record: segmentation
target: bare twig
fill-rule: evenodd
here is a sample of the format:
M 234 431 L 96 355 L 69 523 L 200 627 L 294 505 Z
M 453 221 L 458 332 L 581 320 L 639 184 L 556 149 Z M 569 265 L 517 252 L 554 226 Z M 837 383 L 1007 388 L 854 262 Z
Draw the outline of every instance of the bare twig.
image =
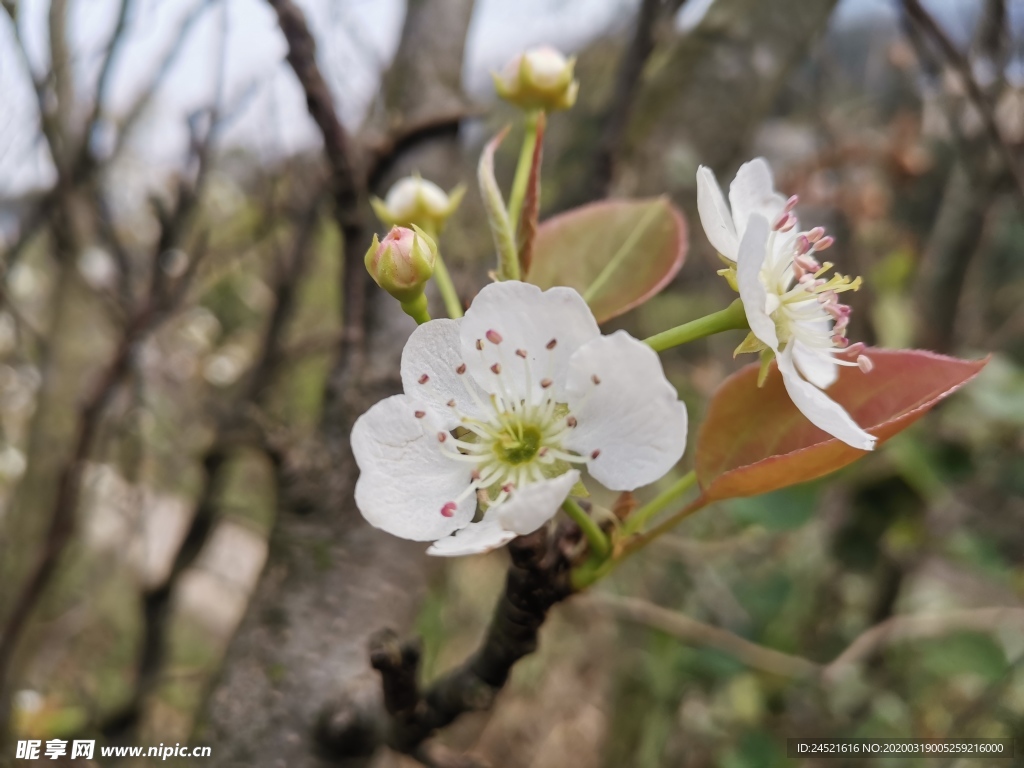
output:
M 216 518 L 217 498 L 223 476 L 220 470 L 226 458 L 224 451 L 216 442 L 208 450 L 203 460 L 204 481 L 195 512 L 168 575 L 161 583 L 151 587 L 143 594 L 142 605 L 143 630 L 135 667 L 136 678 L 131 698 L 125 706 L 101 725 L 100 732 L 108 738 L 117 739 L 131 732 L 137 725 L 142 714 L 145 701 L 160 680 L 167 644 L 169 611 L 174 588 L 182 576 L 195 561 L 213 530 Z
M 9 17 L 18 55 L 33 87 L 40 119 L 40 125 L 55 164 L 59 169 L 60 143 L 59 124 L 50 106 L 46 80 L 35 75 L 20 29 L 16 3 L 6 2 L 1 5 Z
M 677 612 L 653 604 L 638 598 L 615 596 L 600 593 L 587 596 L 587 604 L 609 612 L 617 617 L 657 629 L 690 644 L 717 649 L 729 654 L 753 668 L 788 678 L 809 679 L 818 675 L 822 669 L 819 665 L 803 658 L 783 653 L 749 641 L 731 632 L 703 623 Z
M 124 37 L 131 0 L 121 0 L 114 28 L 105 49 L 103 58 L 95 89 L 91 111 L 85 123 L 81 139 L 81 147 L 79 153 L 79 166 L 95 161 L 91 148 L 92 137 L 101 118 L 113 69 L 113 63 Z
M 893 616 L 863 632 L 840 654 L 830 663 L 822 665 L 799 656 L 784 653 L 749 641 L 729 631 L 700 622 L 675 611 L 658 606 L 641 599 L 598 593 L 587 596 L 585 605 L 610 612 L 614 616 L 660 630 L 687 643 L 723 651 L 751 667 L 784 677 L 802 680 L 818 679 L 825 684 L 837 681 L 844 671 L 857 664 L 863 663 L 885 648 L 903 642 L 944 636 L 957 631 L 992 633 L 1011 626 L 1024 626 L 1024 609 L 1003 607 L 963 610 L 937 614 Z
M 227 460 L 232 436 L 248 423 L 248 410 L 260 403 L 282 362 L 283 332 L 294 313 L 298 287 L 308 265 L 322 197 L 318 193 L 302 216 L 291 253 L 278 258 L 275 281 L 277 300 L 264 333 L 261 356 L 249 375 L 244 395 L 232 403 L 231 409 L 219 422 L 214 439 L 203 457 L 204 483 L 190 525 L 167 576 L 161 583 L 148 589 L 143 596 L 143 639 L 136 662 L 136 681 L 132 696 L 125 706 L 101 726 L 100 731 L 112 739 L 124 736 L 137 726 L 146 700 L 160 679 L 166 653 L 169 615 L 173 593 L 182 576 L 192 566 L 212 534 L 218 517 L 218 493 L 223 480 L 222 468 Z M 207 149 L 199 152 L 201 163 L 205 164 L 208 153 Z M 217 127 L 216 121 L 207 133 L 206 144 Z M 279 459 L 272 454 L 271 459 L 277 464 Z M 218 86 L 218 104 L 222 95 Z M 218 120 L 215 108 L 213 120 Z
M 965 87 L 969 98 L 980 115 L 989 138 L 993 145 L 1001 154 L 1007 169 L 1013 178 L 1022 196 L 1024 196 L 1024 174 L 1012 149 L 1002 136 L 994 115 L 992 106 L 973 74 L 970 62 L 959 50 L 934 18 L 921 4 L 919 0 L 903 0 L 903 6 L 906 13 L 934 43 L 951 67 L 957 72 Z
M 377 635 L 371 650 L 373 664 L 382 675 L 386 711 L 370 715 L 366 713 L 329 713 L 321 720 L 349 727 L 359 724 L 365 737 L 368 720 L 383 721 L 383 726 L 374 730 L 391 748 L 416 756 L 427 738 L 465 713 L 489 708 L 495 697 L 504 686 L 515 663 L 536 649 L 539 630 L 552 607 L 572 594 L 568 562 L 562 555 L 558 537 L 549 537 L 545 529 L 516 539 L 508 547 L 513 561 L 509 569 L 504 593 L 497 607 L 486 637 L 478 651 L 465 663 L 437 681 L 421 694 L 416 685 L 418 658 L 415 645 L 399 644 L 391 633 Z M 352 744 L 346 733 L 322 733 L 321 740 L 329 745 Z M 358 743 L 367 749 L 365 738 Z
M 316 45 L 302 12 L 292 0 L 267 0 L 277 14 L 280 28 L 288 44 L 287 58 L 306 96 L 307 106 L 323 137 L 325 154 L 331 170 L 330 190 L 334 203 L 334 217 L 342 233 L 343 249 L 342 287 L 343 303 L 343 337 L 328 379 L 324 412 L 325 422 L 336 422 L 342 418 L 344 393 L 351 373 L 357 366 L 355 362 L 362 353 L 365 329 L 367 274 L 362 263 L 360 251 L 363 244 L 363 230 L 359 208 L 364 195 L 364 189 L 357 171 L 350 139 L 336 113 L 333 97 L 316 61 Z
M 4 261 L 2 267 L 5 274 L 9 273 L 31 241 L 42 229 L 55 203 L 55 196 L 52 192 L 44 195 L 36 201 L 28 213 L 23 216 L 18 229 L 17 239 L 9 245 L 3 255 Z
M 369 158 L 365 174 L 367 189 L 373 189 L 378 186 L 399 157 L 420 144 L 435 139 L 455 136 L 463 120 L 483 116 L 483 111 L 476 108 L 464 108 L 417 121 L 413 123 L 392 128 L 388 136 L 367 147 Z
M 19 640 L 35 607 L 51 582 L 63 553 L 74 531 L 74 520 L 83 469 L 99 429 L 107 405 L 132 367 L 132 358 L 137 346 L 177 305 L 186 294 L 184 288 L 174 291 L 166 289 L 160 256 L 180 243 L 191 226 L 206 176 L 216 126 L 217 105 L 211 111 L 210 127 L 204 137 L 193 145 L 197 167 L 196 177 L 192 186 L 182 185 L 174 212 L 162 218 L 161 230 L 152 259 L 152 277 L 148 294 L 143 305 L 126 323 L 118 346 L 95 391 L 82 408 L 74 450 L 62 468 L 56 497 L 51 510 L 49 529 L 41 552 L 17 598 L 0 637 L 0 702 L 5 702 L 7 672 Z
M 65 176 L 73 143 L 72 116 L 74 107 L 75 93 L 71 62 L 70 43 L 67 32 L 68 14 L 68 0 L 51 0 L 48 17 L 48 22 L 50 57 L 50 70 L 48 79 L 52 82 L 56 113 L 56 141 L 51 147 L 54 162 L 60 176 Z
M 936 614 L 894 616 L 872 627 L 861 634 L 833 661 L 824 670 L 825 680 L 834 679 L 842 669 L 866 660 L 885 647 L 903 642 L 944 636 L 954 632 L 965 631 L 992 633 L 1004 627 L 1016 626 L 1024 629 L 1024 608 L 995 607 L 954 611 Z
M 319 219 L 321 195 L 314 195 L 313 202 L 302 216 L 291 252 L 288 256 L 279 256 L 276 266 L 277 273 L 275 283 L 276 303 L 267 326 L 261 348 L 261 355 L 251 371 L 245 402 L 259 403 L 264 392 L 271 383 L 286 355 L 284 344 L 284 332 L 295 312 L 299 286 L 309 265 L 314 237 Z
M 112 160 L 120 155 L 133 128 L 151 103 L 169 74 L 185 46 L 191 32 L 208 9 L 221 0 L 201 0 L 189 12 L 177 28 L 173 41 L 165 52 L 152 76 L 141 90 L 140 94 L 128 109 L 120 122 L 112 153 L 106 160 Z
M 589 198 L 599 199 L 607 196 L 615 171 L 615 164 L 623 142 L 642 73 L 648 59 L 654 48 L 654 32 L 662 0 L 642 0 L 637 16 L 633 36 L 618 68 L 614 92 L 602 118 L 603 130 L 592 162 Z
M 972 258 L 978 253 L 988 213 L 997 196 L 998 181 L 978 160 L 975 153 L 967 153 L 955 163 L 946 182 L 940 206 L 924 250 L 916 296 L 920 320 L 918 332 L 921 343 L 928 348 L 947 353 L 954 346 L 961 299 Z
M 978 54 L 988 57 L 995 71 L 994 83 L 998 86 L 1005 83 L 1005 72 L 1011 50 L 1012 39 L 1010 33 L 1012 27 L 1006 0 L 984 0 L 980 19 L 975 32 L 973 48 Z
M 83 406 L 73 451 L 61 470 L 56 496 L 52 506 L 46 539 L 28 578 L 18 593 L 7 621 L 0 634 L 0 694 L 5 702 L 7 675 L 15 650 L 32 612 L 52 580 L 62 555 L 74 531 L 74 519 L 83 469 L 107 405 L 130 368 L 130 358 L 135 346 L 145 333 L 150 330 L 155 307 L 146 307 L 135 319 L 126 330 L 112 359 L 94 390 Z

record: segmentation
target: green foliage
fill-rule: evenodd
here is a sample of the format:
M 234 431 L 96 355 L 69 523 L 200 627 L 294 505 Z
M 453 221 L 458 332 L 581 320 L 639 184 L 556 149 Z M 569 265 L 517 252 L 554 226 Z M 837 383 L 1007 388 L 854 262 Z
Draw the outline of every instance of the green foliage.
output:
M 916 644 L 912 652 L 916 661 L 923 670 L 940 679 L 950 679 L 958 675 L 973 675 L 988 683 L 999 681 L 1007 672 L 1007 659 L 1001 647 L 988 636 L 974 633 L 962 632 L 939 638 L 923 640 Z
M 725 507 L 737 523 L 761 526 L 770 531 L 786 531 L 801 527 L 809 520 L 816 511 L 821 489 L 820 484 L 804 484 L 762 495 L 756 499 L 746 498 L 735 499 L 726 503 Z

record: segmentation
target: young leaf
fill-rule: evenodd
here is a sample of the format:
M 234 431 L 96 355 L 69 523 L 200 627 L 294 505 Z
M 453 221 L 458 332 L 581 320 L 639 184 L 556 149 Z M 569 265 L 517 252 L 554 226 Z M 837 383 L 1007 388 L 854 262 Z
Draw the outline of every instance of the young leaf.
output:
M 640 305 L 663 288 L 681 268 L 687 249 L 686 225 L 682 215 L 665 197 L 640 200 L 611 200 L 594 203 L 551 218 L 540 225 L 534 245 L 533 259 L 525 279 L 543 288 L 561 285 L 573 287 L 582 294 L 600 323 Z
M 727 379 L 713 397 L 697 440 L 696 471 L 702 493 L 701 502 L 760 494 L 820 477 L 855 461 L 866 454 L 843 443 L 815 427 L 796 409 L 786 392 L 774 361 L 762 388 L 757 387 L 759 364 L 748 365 Z M 854 367 L 841 367 L 838 380 L 827 391 L 829 396 L 845 408 L 859 425 L 877 437 L 880 444 L 912 424 L 940 401 L 955 392 L 981 370 L 989 359 L 968 361 L 919 350 L 867 349 L 875 368 L 867 375 Z
M 506 127 L 487 144 L 482 152 L 478 167 L 478 181 L 498 257 L 498 275 L 502 280 L 519 279 L 520 275 L 518 259 L 512 228 L 501 192 L 494 175 L 494 153 L 510 129 Z

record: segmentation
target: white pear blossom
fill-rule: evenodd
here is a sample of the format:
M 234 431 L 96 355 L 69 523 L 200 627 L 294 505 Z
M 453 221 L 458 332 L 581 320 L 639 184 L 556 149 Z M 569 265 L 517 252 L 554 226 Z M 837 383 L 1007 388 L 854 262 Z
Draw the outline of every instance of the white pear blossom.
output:
M 723 272 L 739 293 L 752 335 L 737 351 L 773 350 L 786 390 L 796 406 L 814 425 L 855 448 L 872 451 L 876 438 L 859 427 L 847 412 L 823 392 L 837 379 L 837 365 L 855 365 L 869 373 L 872 361 L 860 353 L 855 362 L 834 357 L 836 352 L 853 353 L 845 334 L 851 309 L 839 301 L 839 293 L 860 288 L 861 280 L 836 274 L 827 279 L 823 276 L 834 266 L 815 257 L 835 242 L 820 226 L 801 232 L 794 211 L 798 197 L 786 198 L 775 191 L 770 167 L 761 157 L 742 165 L 730 187 L 728 205 L 711 169 L 702 166 L 698 171 L 698 211 L 707 237 L 725 259 L 736 264 Z
M 582 467 L 610 490 L 627 491 L 660 479 L 681 457 L 686 444 L 687 414 L 653 350 L 622 331 L 603 337 L 586 303 L 574 289 L 558 287 L 543 291 L 530 284 L 512 281 L 490 284 L 479 293 L 463 319 L 437 319 L 418 326 L 405 345 L 400 368 L 405 393 L 381 400 L 356 421 L 350 441 L 361 473 L 355 491 L 357 507 L 372 525 L 402 538 L 433 542 L 429 554 L 451 556 L 483 552 L 538 529 L 554 516 L 579 479 Z

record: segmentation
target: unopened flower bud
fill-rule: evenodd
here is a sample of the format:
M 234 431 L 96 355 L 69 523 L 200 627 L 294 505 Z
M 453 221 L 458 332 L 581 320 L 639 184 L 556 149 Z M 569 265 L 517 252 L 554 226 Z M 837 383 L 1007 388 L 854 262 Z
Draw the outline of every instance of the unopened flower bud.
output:
M 416 176 L 402 178 L 392 186 L 384 200 L 375 197 L 371 199 L 371 206 L 380 220 L 387 225 L 404 227 L 415 226 L 436 234 L 442 230 L 447 220 L 458 207 L 465 193 L 465 185 L 460 185 L 447 194 L 436 184 Z
M 500 74 L 493 75 L 497 93 L 500 97 L 521 108 L 529 110 L 539 109 L 549 112 L 573 107 L 578 94 L 579 83 L 574 77 L 575 58 L 567 58 L 551 46 L 540 46 L 518 55 L 507 64 Z
M 375 236 L 364 260 L 367 270 L 377 284 L 404 305 L 420 298 L 426 285 L 433 273 L 437 251 L 435 242 L 418 227 L 411 229 L 395 226 L 382 241 Z

